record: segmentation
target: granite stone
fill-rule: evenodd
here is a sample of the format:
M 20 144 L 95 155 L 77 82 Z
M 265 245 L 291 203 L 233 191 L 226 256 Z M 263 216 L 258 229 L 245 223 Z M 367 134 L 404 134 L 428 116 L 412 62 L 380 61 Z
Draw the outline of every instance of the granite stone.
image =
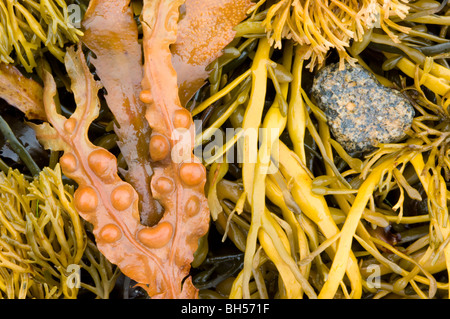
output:
M 350 153 L 361 152 L 374 149 L 378 143 L 391 143 L 399 141 L 405 137 L 405 131 L 410 127 L 415 113 L 413 107 L 402 93 L 397 90 L 382 85 L 373 74 L 357 64 L 353 66 L 346 62 L 344 70 L 339 70 L 339 63 L 325 66 L 315 75 L 312 88 L 312 94 L 319 108 L 323 110 L 326 115 L 328 124 L 335 139 Z

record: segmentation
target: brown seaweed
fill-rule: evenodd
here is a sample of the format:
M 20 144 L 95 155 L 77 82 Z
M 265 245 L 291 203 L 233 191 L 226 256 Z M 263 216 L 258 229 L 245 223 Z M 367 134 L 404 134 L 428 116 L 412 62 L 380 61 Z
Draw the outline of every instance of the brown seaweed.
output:
M 144 68 L 141 92 L 139 98 L 147 105 L 145 116 L 152 130 L 148 147 L 153 170 L 150 184 L 152 193 L 165 209 L 164 214 L 156 225 L 149 227 L 140 223 L 137 192 L 131 185 L 118 176 L 116 157 L 106 150 L 93 144 L 88 137 L 89 125 L 97 118 L 99 111 L 98 91 L 101 83 L 95 81 L 87 65 L 81 47 L 76 51 L 72 48 L 68 49 L 65 60 L 66 68 L 72 82 L 71 87 L 77 107 L 69 119 L 57 113 L 55 102 L 56 88 L 52 75 L 44 71 L 44 104 L 49 123 L 34 126 L 38 137 L 46 148 L 65 151 L 59 162 L 65 175 L 77 182 L 78 187 L 74 195 L 75 205 L 81 216 L 93 225 L 93 230 L 99 250 L 126 275 L 136 281 L 154 298 L 193 298 L 197 296 L 197 291 L 188 275 L 194 252 L 197 248 L 199 238 L 207 232 L 209 224 L 209 213 L 203 190 L 206 179 L 206 170 L 192 152 L 192 148 L 179 147 L 189 140 L 193 142 L 193 121 L 190 113 L 179 104 L 176 74 L 171 63 L 170 44 L 176 40 L 176 25 L 179 1 L 154 1 L 144 3 L 143 13 L 144 39 Z
M 139 195 L 139 204 L 141 220 L 144 224 L 151 226 L 157 223 L 162 216 L 163 210 L 160 204 L 153 199 L 150 188 L 150 180 L 153 172 L 151 166 L 148 151 L 150 128 L 144 116 L 145 110 L 144 104 L 138 99 L 141 88 L 142 72 L 142 60 L 141 46 L 138 42 L 138 29 L 128 0 L 100 1 L 94 0 L 90 3 L 83 22 L 84 34 L 82 41 L 96 55 L 89 60 L 95 66 L 97 74 L 107 92 L 105 98 L 108 106 L 115 116 L 116 124 L 114 130 L 118 137 L 117 143 L 127 164 L 127 170 L 121 172 L 124 177 L 135 189 Z
M 24 76 L 15 66 L 2 63 L 0 63 L 0 96 L 11 105 L 22 111 L 28 119 L 46 120 L 46 116 L 42 99 L 43 90 L 41 85 L 35 81 Z
M 144 53 L 144 77 L 142 83 L 143 90 L 140 95 L 141 100 L 147 104 L 146 117 L 152 129 L 152 135 L 150 141 L 150 155 L 153 161 L 154 176 L 152 178 L 152 192 L 154 196 L 165 208 L 165 214 L 156 228 L 164 228 L 173 233 L 172 240 L 172 245 L 167 245 L 167 261 L 171 266 L 166 272 L 168 276 L 179 279 L 179 283 L 188 276 L 191 261 L 198 245 L 198 239 L 207 232 L 209 223 L 209 212 L 204 194 L 204 187 L 206 180 L 206 171 L 202 164 L 192 153 L 194 136 L 194 127 L 192 117 L 189 111 L 182 107 L 178 96 L 177 75 L 172 65 L 170 46 L 175 42 L 177 34 L 177 22 L 182 1 L 154 0 L 145 1 L 142 14 L 144 37 L 143 41 Z M 198 295 L 190 277 L 183 281 L 183 286 L 165 287 L 164 292 L 166 297 L 193 297 Z
M 246 18 L 246 12 L 253 3 L 249 0 L 187 0 L 185 3 L 185 15 L 179 20 L 177 38 L 171 49 L 173 54 L 172 61 L 174 67 L 177 73 L 180 99 L 181 105 L 185 105 L 198 89 L 203 86 L 210 72 L 206 70 L 207 66 L 222 55 L 222 51 L 234 38 L 236 33 L 233 29 L 237 24 Z

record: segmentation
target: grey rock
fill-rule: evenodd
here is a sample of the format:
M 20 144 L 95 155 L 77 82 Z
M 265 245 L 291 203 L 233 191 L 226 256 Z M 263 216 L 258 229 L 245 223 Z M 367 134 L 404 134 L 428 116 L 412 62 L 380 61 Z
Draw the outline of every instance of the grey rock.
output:
M 361 152 L 373 149 L 379 143 L 390 143 L 399 141 L 405 137 L 405 131 L 410 127 L 415 113 L 413 107 L 405 97 L 397 90 L 389 88 L 381 84 L 373 74 L 359 65 L 353 66 L 345 62 L 345 70 L 339 70 L 339 63 L 323 67 L 316 75 L 313 82 L 312 93 L 318 105 L 326 114 L 327 122 L 334 137 L 349 153 Z

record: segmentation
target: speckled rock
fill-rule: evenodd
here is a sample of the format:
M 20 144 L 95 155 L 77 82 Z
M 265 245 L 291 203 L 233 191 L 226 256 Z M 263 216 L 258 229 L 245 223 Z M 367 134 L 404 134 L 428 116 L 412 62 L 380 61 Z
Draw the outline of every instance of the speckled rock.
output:
M 414 109 L 407 99 L 398 91 L 384 86 L 376 79 L 374 75 L 359 65 L 352 66 L 346 62 L 344 70 L 339 70 L 339 64 L 333 64 L 325 67 L 318 72 L 313 81 L 312 93 L 319 107 L 325 112 L 330 129 L 335 139 L 349 152 L 360 152 L 373 149 L 379 143 L 389 143 L 398 141 L 405 137 L 405 132 L 411 125 L 414 114 Z

